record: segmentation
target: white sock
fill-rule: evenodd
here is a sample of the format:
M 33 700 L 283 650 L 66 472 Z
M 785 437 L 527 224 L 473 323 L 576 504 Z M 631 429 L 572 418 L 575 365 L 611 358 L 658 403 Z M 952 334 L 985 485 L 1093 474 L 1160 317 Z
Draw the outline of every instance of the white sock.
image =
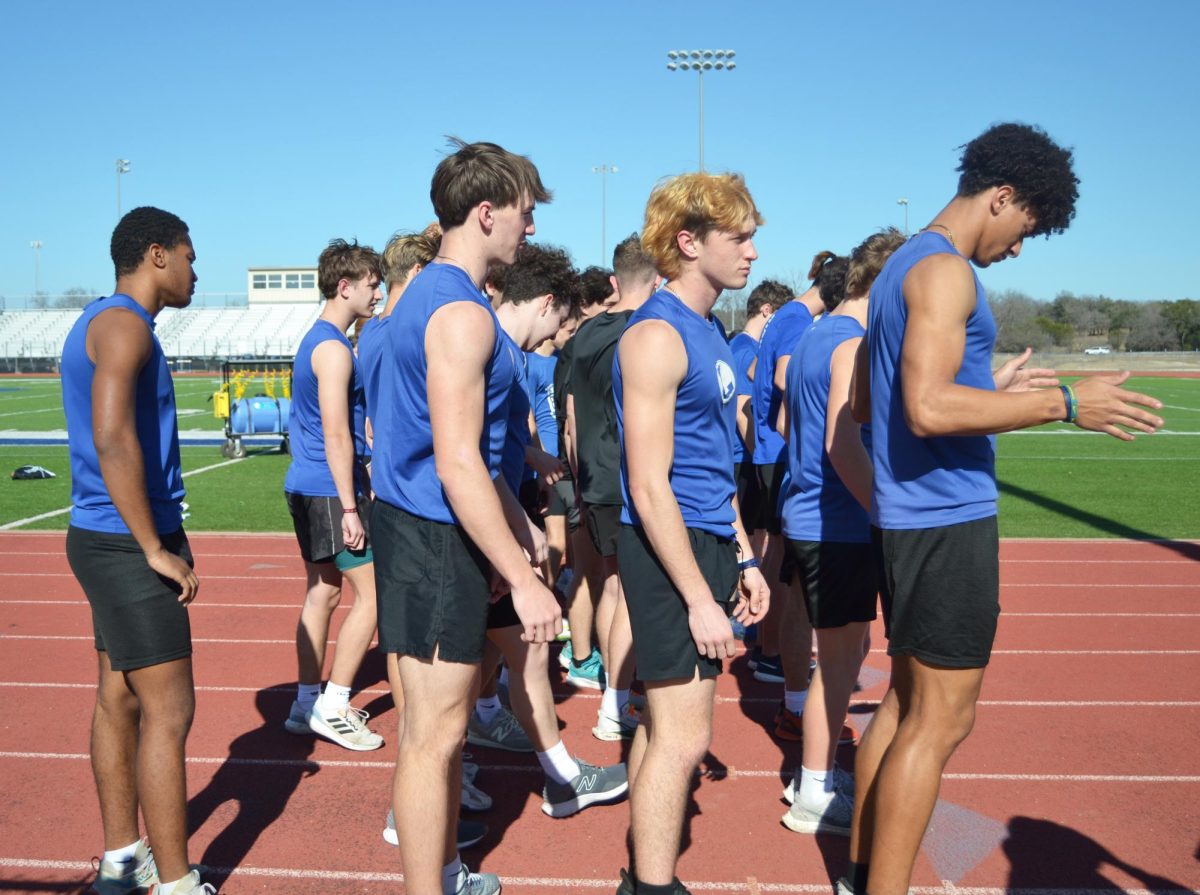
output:
M 297 692 L 296 702 L 306 711 L 312 708 L 321 691 L 321 687 L 320 683 L 312 684 L 306 684 L 302 683 L 298 685 Z
M 564 744 L 561 740 L 556 744 L 546 751 L 536 753 L 543 770 L 547 777 L 560 784 L 568 783 L 580 774 L 581 770 L 577 762 L 570 755 Z
M 187 882 L 190 889 L 194 889 L 196 879 L 194 870 L 182 878 L 168 883 L 160 883 L 158 887 L 154 890 L 157 895 L 172 895 L 176 891 L 176 887 L 183 883 Z
M 120 848 L 109 851 L 105 851 L 103 855 L 103 860 L 114 865 L 119 865 L 131 863 L 135 857 L 136 850 L 141 840 L 137 840 L 131 844 Z
M 498 696 L 494 695 L 489 697 L 481 697 L 477 699 L 475 709 L 481 719 L 485 724 L 489 724 L 498 713 L 502 707 Z
M 794 714 L 799 715 L 803 713 L 804 708 L 808 694 L 808 690 L 793 691 L 785 689 L 784 698 L 786 709 Z
M 459 878 L 463 868 L 460 856 L 456 854 L 455 858 L 443 868 L 443 891 L 444 895 L 457 895 L 459 884 Z
M 604 690 L 602 697 L 601 712 L 611 718 L 620 718 L 629 700 L 629 689 L 620 690 L 614 687 L 609 687 Z
M 326 685 L 321 701 L 322 707 L 325 711 L 337 712 L 344 711 L 349 705 L 351 687 L 336 685 L 330 680 Z
M 802 766 L 801 771 L 801 783 L 798 798 L 803 805 L 811 810 L 822 809 L 828 805 L 833 798 L 832 785 L 833 776 L 830 770 L 811 770 Z

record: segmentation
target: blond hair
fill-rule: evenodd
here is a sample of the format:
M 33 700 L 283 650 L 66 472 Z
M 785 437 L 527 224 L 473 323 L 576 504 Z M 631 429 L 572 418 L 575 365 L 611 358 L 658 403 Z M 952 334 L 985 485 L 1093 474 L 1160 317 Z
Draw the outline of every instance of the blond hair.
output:
M 899 230 L 890 226 L 870 236 L 850 252 L 849 270 L 846 277 L 845 292 L 846 297 L 857 297 L 867 293 L 888 259 L 906 240 Z
M 431 262 L 438 253 L 441 239 L 441 227 L 434 222 L 419 234 L 398 232 L 389 240 L 381 256 L 382 275 L 389 288 L 403 282 L 414 265 L 423 267 Z
M 764 223 L 740 174 L 725 174 L 689 173 L 674 177 L 662 183 L 654 189 L 647 204 L 641 242 L 646 253 L 652 258 L 659 273 L 671 280 L 678 278 L 682 271 L 683 259 L 678 246 L 677 236 L 680 231 L 688 231 L 698 240 L 702 240 L 712 231 L 736 232 L 750 219 L 758 226 Z

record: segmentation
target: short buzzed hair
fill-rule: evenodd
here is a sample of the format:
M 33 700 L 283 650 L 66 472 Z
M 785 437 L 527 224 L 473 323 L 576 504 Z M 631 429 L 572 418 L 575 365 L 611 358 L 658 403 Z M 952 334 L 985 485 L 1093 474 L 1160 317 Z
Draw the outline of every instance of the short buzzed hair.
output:
M 471 209 L 488 200 L 499 207 L 516 206 L 526 195 L 536 202 L 545 203 L 551 200 L 552 194 L 543 184 L 536 168 L 527 157 L 516 155 L 493 143 L 482 142 L 470 144 L 451 136 L 450 141 L 456 151 L 444 158 L 436 168 L 431 185 L 430 196 L 437 218 L 443 229 L 457 227 L 465 222 Z
M 787 285 L 775 280 L 764 280 L 752 290 L 747 300 L 746 311 L 748 317 L 758 314 L 764 305 L 769 305 L 776 311 L 794 298 L 793 291 Z
M 644 249 L 640 235 L 635 232 L 622 241 L 615 247 L 613 255 L 613 265 L 614 273 L 619 284 L 631 284 L 648 280 L 654 277 L 657 272 L 655 262 Z
M 336 297 L 339 282 L 344 279 L 354 281 L 373 274 L 381 280 L 381 267 L 379 254 L 372 247 L 359 245 L 357 241 L 349 243 L 342 239 L 335 239 L 320 253 L 318 264 L 318 286 L 322 296 L 327 300 Z
M 118 278 L 136 271 L 143 261 L 150 246 L 156 244 L 167 250 L 172 249 L 190 238 L 187 225 L 176 215 L 154 207 L 144 206 L 133 209 L 123 216 L 114 229 L 110 244 L 110 252 Z

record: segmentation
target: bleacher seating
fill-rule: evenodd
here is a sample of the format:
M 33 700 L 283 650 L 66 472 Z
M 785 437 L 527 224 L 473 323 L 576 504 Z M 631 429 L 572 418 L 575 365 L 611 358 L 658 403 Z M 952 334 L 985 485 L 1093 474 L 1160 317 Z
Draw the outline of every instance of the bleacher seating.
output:
M 301 340 L 320 312 L 320 306 L 315 304 L 263 304 L 238 307 L 166 309 L 156 319 L 156 332 L 166 355 L 171 358 L 192 358 L 293 356 Z M 76 309 L 45 309 L 41 310 L 6 310 L 0 313 L 0 358 L 58 358 L 68 332 L 82 311 Z

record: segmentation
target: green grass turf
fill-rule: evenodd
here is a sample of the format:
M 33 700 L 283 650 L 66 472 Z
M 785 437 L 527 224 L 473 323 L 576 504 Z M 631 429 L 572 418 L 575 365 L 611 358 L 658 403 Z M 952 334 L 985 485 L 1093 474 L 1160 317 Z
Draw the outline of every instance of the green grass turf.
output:
M 1132 378 L 1126 387 L 1153 395 L 1163 401 L 1164 432 L 1128 443 L 1060 424 L 998 437 L 997 475 L 1000 489 L 1000 530 L 1003 537 L 1200 538 L 1200 514 L 1196 510 L 1200 484 L 1200 379 Z M 291 531 L 291 523 L 281 492 L 289 458 L 274 452 L 253 452 L 243 461 L 186 477 L 190 531 Z M 52 480 L 16 481 L 0 477 L 0 525 L 69 505 L 69 467 L 66 447 L 0 446 L 0 470 L 6 473 L 29 462 L 46 466 L 60 476 Z M 0 430 L 47 431 L 63 427 L 58 380 L 0 380 L 0 401 Z M 208 399 L 219 380 L 177 378 L 177 403 L 181 410 L 202 411 L 181 417 L 181 429 L 222 430 L 223 422 L 212 417 Z M 224 462 L 218 447 L 183 447 L 184 473 Z M 24 526 L 28 529 L 65 529 L 69 518 L 64 514 Z

